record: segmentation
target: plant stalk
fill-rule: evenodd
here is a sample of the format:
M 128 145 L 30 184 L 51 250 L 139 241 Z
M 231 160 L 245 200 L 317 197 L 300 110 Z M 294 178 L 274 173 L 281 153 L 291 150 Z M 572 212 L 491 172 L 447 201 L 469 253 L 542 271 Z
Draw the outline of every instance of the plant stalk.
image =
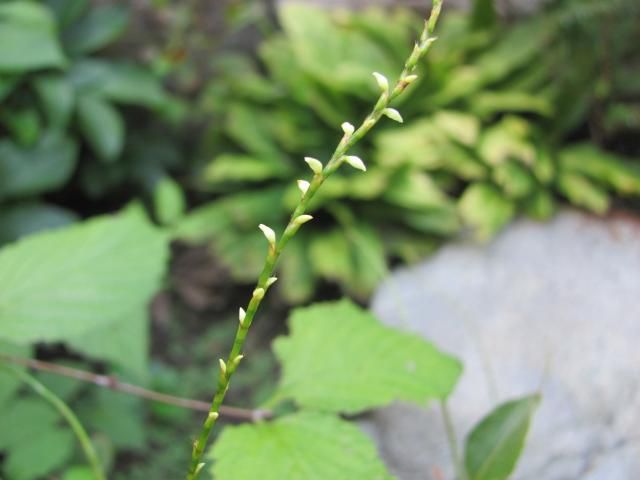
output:
M 220 361 L 221 367 L 216 392 L 214 396 L 206 419 L 197 438 L 193 443 L 191 460 L 186 480 L 194 480 L 203 468 L 202 457 L 212 429 L 217 419 L 232 377 L 242 357 L 242 352 L 246 338 L 256 313 L 266 292 L 270 286 L 267 282 L 271 279 L 279 257 L 289 241 L 296 233 L 302 224 L 300 217 L 305 214 L 310 202 L 325 180 L 330 176 L 347 160 L 344 155 L 376 125 L 393 99 L 400 95 L 416 78 L 413 74 L 419 61 L 427 52 L 435 39 L 433 35 L 440 13 L 443 0 L 434 0 L 430 17 L 425 21 L 422 33 L 405 64 L 399 79 L 392 88 L 381 86 L 382 92 L 370 114 L 365 118 L 358 128 L 350 132 L 343 126 L 345 133 L 325 167 L 316 173 L 291 216 L 289 221 L 279 241 L 270 244 L 263 268 L 251 298 L 246 309 L 246 313 L 238 326 L 233 345 L 226 361 Z
M 446 398 L 440 402 L 441 412 L 445 427 L 446 435 L 448 440 L 450 451 L 456 474 L 457 480 L 468 480 L 466 469 L 462 460 L 458 446 L 458 440 Z
M 65 419 L 76 436 L 81 446 L 83 452 L 90 466 L 96 480 L 106 480 L 99 458 L 87 433 L 77 417 L 73 412 L 61 399 L 29 373 L 18 368 L 10 366 L 4 364 L 0 364 L 1 367 L 25 383 L 35 392 L 52 405 Z

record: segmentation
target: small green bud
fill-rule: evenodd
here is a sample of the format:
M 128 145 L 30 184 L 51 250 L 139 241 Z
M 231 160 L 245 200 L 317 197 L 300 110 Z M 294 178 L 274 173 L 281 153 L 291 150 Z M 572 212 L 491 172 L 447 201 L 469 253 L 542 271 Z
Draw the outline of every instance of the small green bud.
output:
M 224 376 L 226 376 L 227 368 L 226 364 L 223 359 L 219 359 L 219 363 L 221 374 Z
M 305 161 L 309 166 L 314 173 L 315 174 L 321 174 L 323 169 L 323 164 L 318 160 L 314 158 L 310 157 L 305 157 Z
M 308 181 L 302 180 L 297 180 L 297 185 L 303 196 L 306 194 L 310 186 L 310 184 Z
M 310 215 L 304 214 L 295 218 L 293 222 L 294 225 L 299 226 L 313 219 L 314 218 Z
M 210 412 L 208 415 L 208 419 L 211 421 L 216 421 L 219 417 L 219 413 L 217 412 Z
M 246 314 L 245 310 L 241 307 L 239 309 L 239 322 L 241 326 L 243 326 L 246 315 Z
M 271 286 L 278 280 L 277 277 L 270 277 L 266 282 L 265 286 L 268 288 Z
M 343 157 L 348 164 L 354 168 L 362 171 L 366 171 L 366 167 L 364 163 L 359 157 L 355 156 L 347 156 Z
M 375 125 L 376 121 L 374 118 L 367 118 L 364 123 L 364 127 L 367 129 L 369 129 L 373 127 Z
M 373 76 L 374 76 L 377 83 L 383 93 L 387 93 L 389 89 L 389 83 L 387 78 L 383 75 L 377 72 L 373 72 Z
M 399 111 L 393 108 L 386 108 L 383 110 L 383 114 L 389 118 L 399 123 L 403 123 L 403 119 Z
M 412 74 L 413 75 L 409 75 L 403 78 L 403 82 L 407 85 L 409 85 L 418 79 L 418 75 Z
M 194 474 L 196 477 L 201 472 L 205 465 L 205 463 L 199 463 L 196 468 Z
M 276 240 L 276 235 L 274 231 L 269 227 L 263 224 L 260 224 L 259 227 L 267 239 L 269 243 L 273 246 L 275 246 Z
M 341 126 L 343 131 L 344 132 L 346 136 L 351 136 L 355 132 L 355 128 L 352 124 L 348 122 L 344 122 Z
M 261 300 L 264 296 L 265 294 L 265 290 L 262 288 L 256 288 L 253 292 L 253 298 L 257 300 Z

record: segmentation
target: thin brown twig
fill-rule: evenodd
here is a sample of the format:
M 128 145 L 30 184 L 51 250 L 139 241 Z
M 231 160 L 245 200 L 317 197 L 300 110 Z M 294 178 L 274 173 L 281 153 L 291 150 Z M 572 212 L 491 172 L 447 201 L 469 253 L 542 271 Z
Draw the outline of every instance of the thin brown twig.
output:
M 0 353 L 0 360 L 9 363 L 70 378 L 89 383 L 108 389 L 158 402 L 198 411 L 209 411 L 210 406 L 208 402 L 198 400 L 179 397 L 147 389 L 134 384 L 123 382 L 113 375 L 102 375 L 87 371 L 38 360 L 11 356 Z M 254 410 L 228 406 L 223 406 L 220 411 L 221 415 L 229 418 L 254 422 L 272 417 L 272 411 L 259 409 Z

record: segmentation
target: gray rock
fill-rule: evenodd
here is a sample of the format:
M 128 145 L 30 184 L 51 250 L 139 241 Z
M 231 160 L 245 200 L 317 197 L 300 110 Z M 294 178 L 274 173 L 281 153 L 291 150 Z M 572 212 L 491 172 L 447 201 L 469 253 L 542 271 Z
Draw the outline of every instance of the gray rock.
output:
M 500 402 L 540 390 L 544 400 L 536 415 L 524 455 L 513 480 L 628 480 L 640 478 L 640 310 L 640 220 L 618 216 L 603 220 L 566 210 L 549 223 L 540 224 L 524 220 L 518 221 L 487 246 L 464 243 L 449 245 L 421 265 L 396 272 L 381 286 L 374 299 L 373 310 L 385 323 L 419 334 L 464 360 L 465 372 L 449 404 L 459 436 L 463 437 L 481 417 Z M 374 436 L 388 465 L 400 480 L 453 479 L 442 422 L 437 405 L 426 409 L 398 404 L 374 413 L 365 427 Z

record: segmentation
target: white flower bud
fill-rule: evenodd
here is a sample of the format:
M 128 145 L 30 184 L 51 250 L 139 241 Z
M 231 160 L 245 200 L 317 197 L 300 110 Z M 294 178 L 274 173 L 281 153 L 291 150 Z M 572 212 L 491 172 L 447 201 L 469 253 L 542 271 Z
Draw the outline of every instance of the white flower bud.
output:
M 383 110 L 383 114 L 389 118 L 397 122 L 402 123 L 403 123 L 403 119 L 399 111 L 393 108 L 386 108 Z
M 217 412 L 211 412 L 208 414 L 208 418 L 213 421 L 217 420 L 219 417 L 219 413 Z
M 313 219 L 314 218 L 310 215 L 304 214 L 297 217 L 293 220 L 294 225 L 299 226 Z
M 199 463 L 196 468 L 194 472 L 194 475 L 197 476 L 201 472 L 205 465 L 205 463 Z
M 275 245 L 276 239 L 276 235 L 274 231 L 269 227 L 263 224 L 260 224 L 259 227 L 267 239 L 268 241 L 272 246 Z
M 277 277 L 270 277 L 266 282 L 265 286 L 268 288 L 271 286 L 278 280 Z
M 262 288 L 256 288 L 253 292 L 252 297 L 257 300 L 261 300 L 264 296 L 265 294 L 265 290 Z
M 297 180 L 297 184 L 299 189 L 302 193 L 303 197 L 306 194 L 310 186 L 310 184 L 308 181 L 302 180 Z
M 409 85 L 418 79 L 418 75 L 412 74 L 413 75 L 409 75 L 403 78 L 403 80 L 405 84 Z
M 348 122 L 344 122 L 341 126 L 343 131 L 344 131 L 345 135 L 350 136 L 355 132 L 355 128 L 352 124 Z
M 225 376 L 227 371 L 227 367 L 226 364 L 223 359 L 219 359 L 219 363 L 220 369 L 222 375 Z
M 354 168 L 362 171 L 366 171 L 366 167 L 364 163 L 359 157 L 355 156 L 345 156 L 344 158 L 347 163 Z
M 374 76 L 377 83 L 381 90 L 386 93 L 389 89 L 389 83 L 387 78 L 383 75 L 377 72 L 373 72 L 373 76 Z
M 233 364 L 234 368 L 238 368 L 237 367 L 242 359 L 244 358 L 244 355 L 240 354 L 241 355 L 237 355 L 233 360 Z
M 309 166 L 311 169 L 315 174 L 319 174 L 322 172 L 323 168 L 323 164 L 318 160 L 314 158 L 310 157 L 305 157 L 305 161 Z
M 245 321 L 246 314 L 245 310 L 241 307 L 239 309 L 239 322 L 241 326 L 244 324 L 244 319 Z

